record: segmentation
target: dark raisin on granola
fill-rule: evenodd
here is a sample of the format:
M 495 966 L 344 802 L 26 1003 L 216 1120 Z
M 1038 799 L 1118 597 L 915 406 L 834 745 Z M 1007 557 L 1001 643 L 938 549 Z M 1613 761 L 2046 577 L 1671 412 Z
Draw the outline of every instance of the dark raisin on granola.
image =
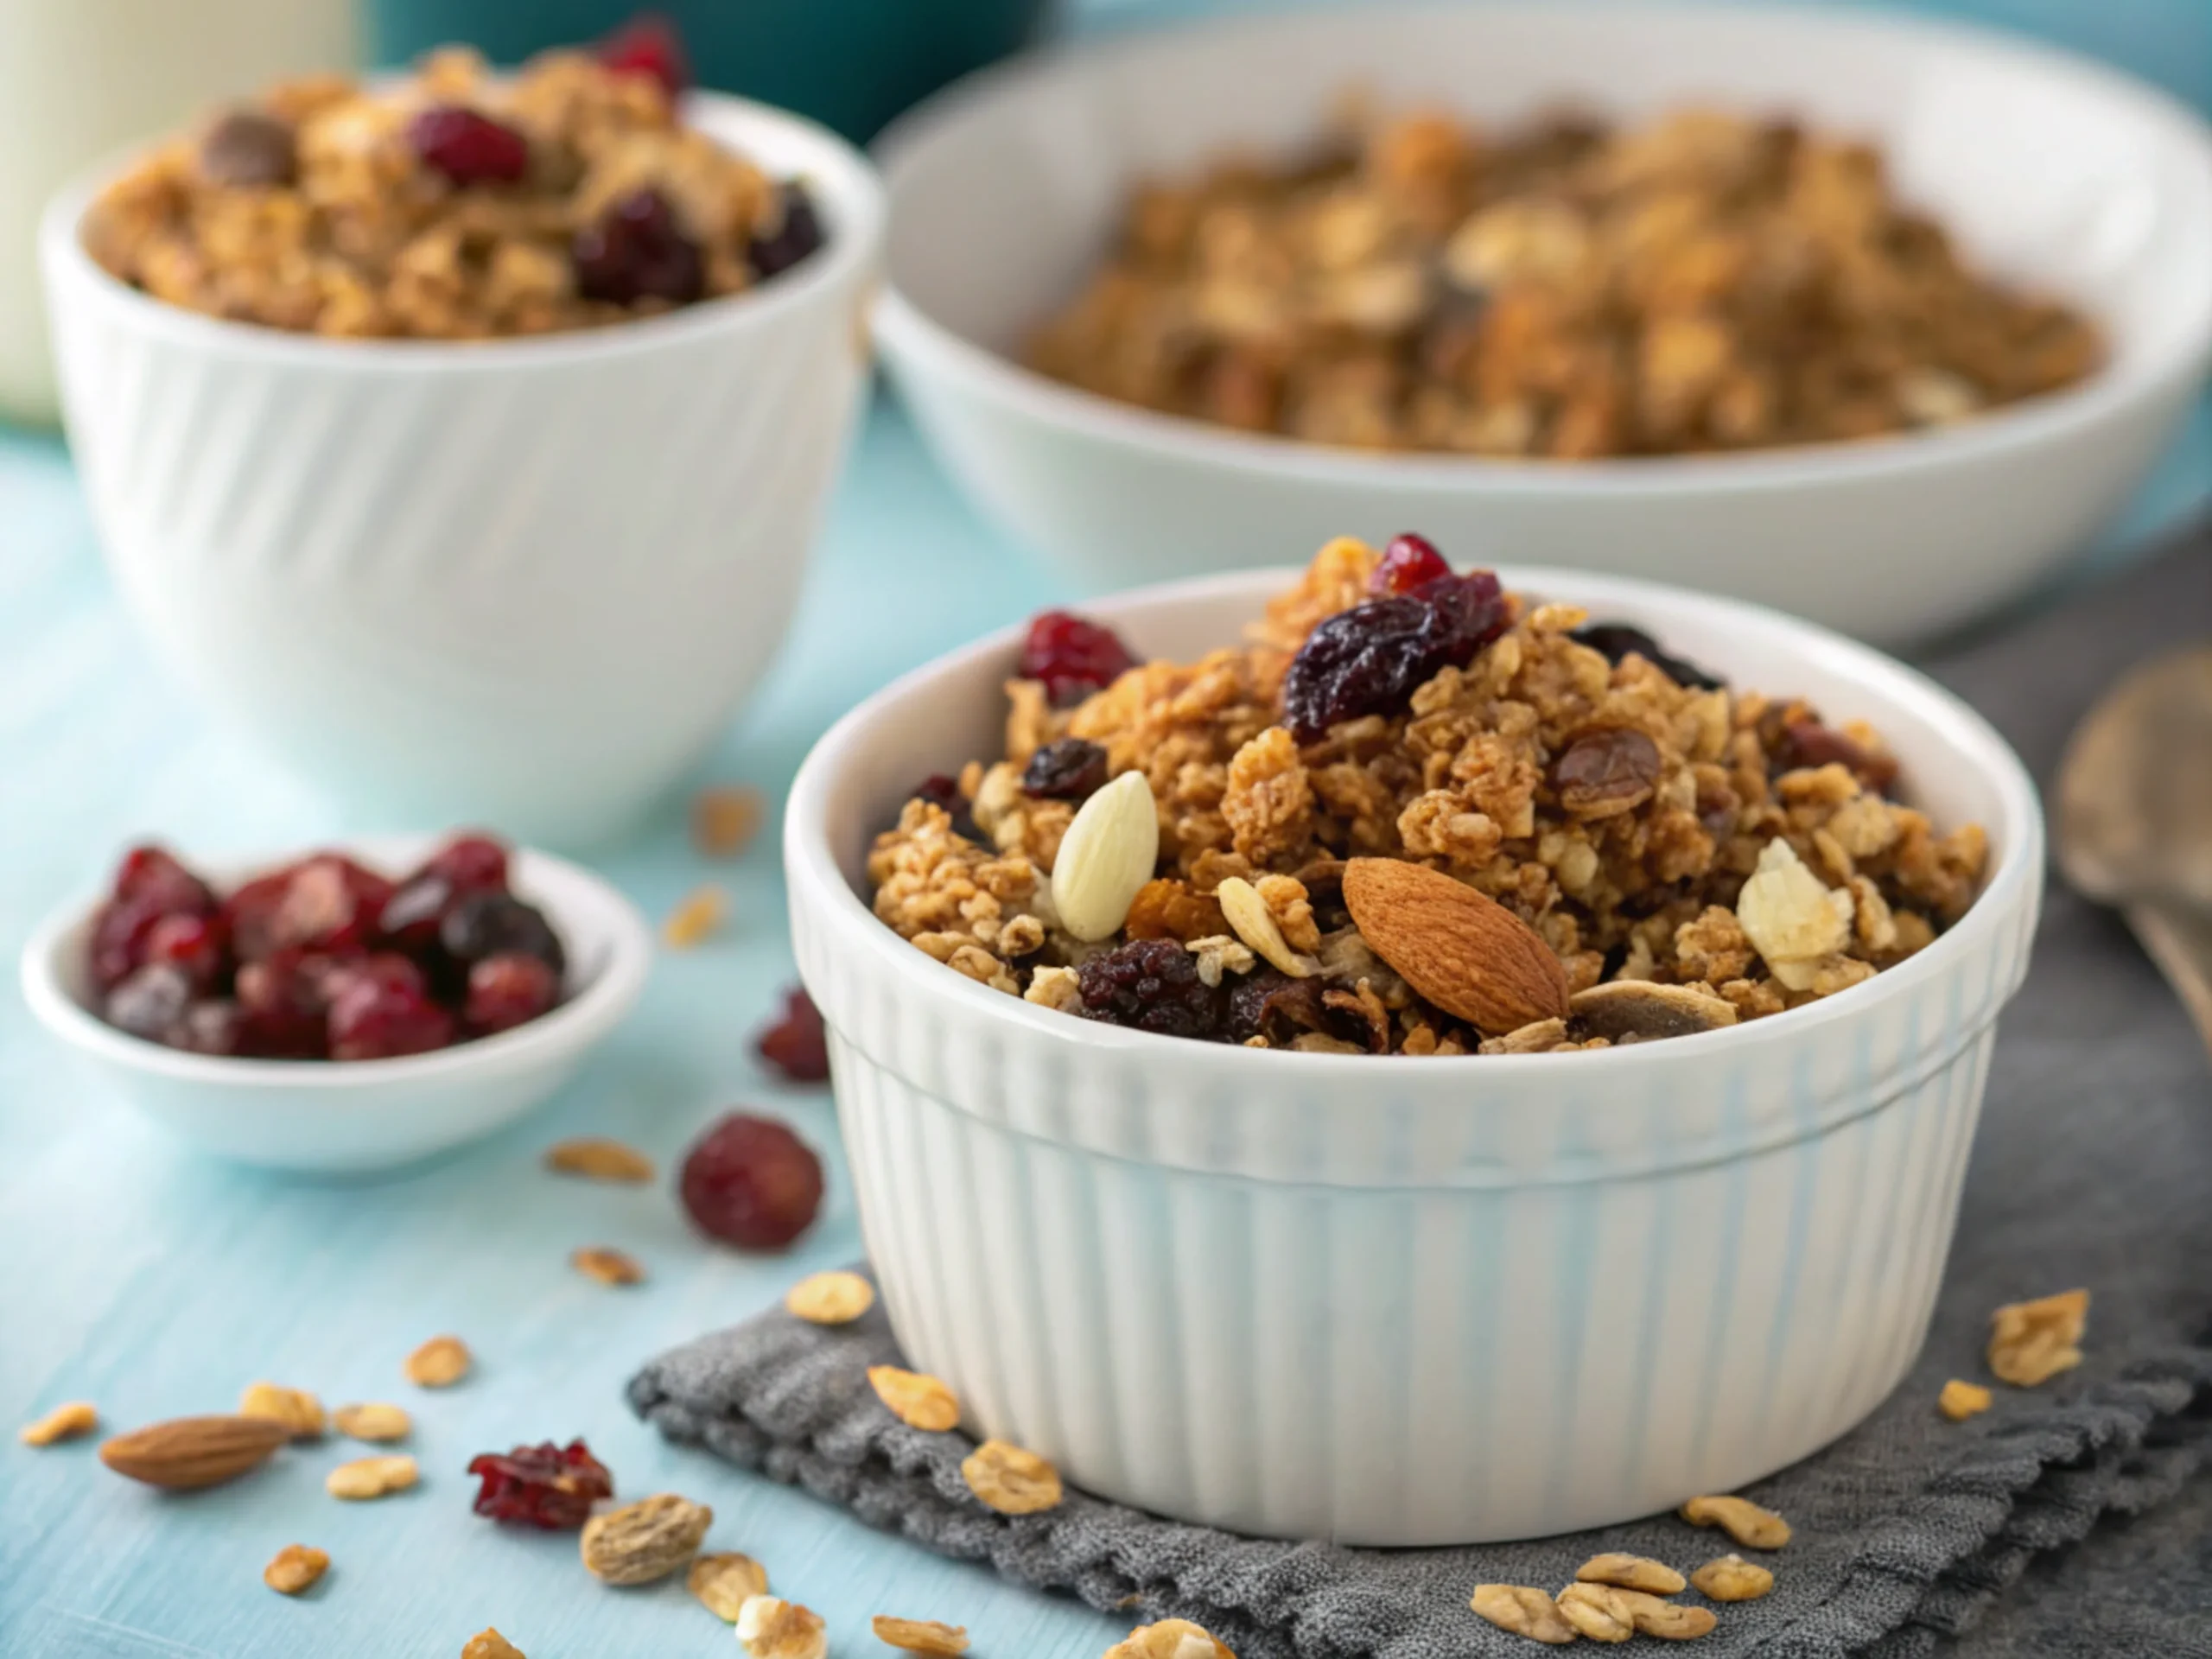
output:
M 1629 728 L 1601 728 L 1579 734 L 1553 765 L 1553 785 L 1563 810 L 1586 821 L 1630 811 L 1652 798 L 1662 764 L 1657 746 L 1645 733 Z
M 1840 763 L 1854 774 L 1866 787 L 1885 794 L 1899 775 L 1898 763 L 1892 755 L 1869 748 L 1814 717 L 1785 718 L 1777 736 L 1769 745 L 1775 773 Z
M 920 799 L 939 807 L 950 816 L 952 833 L 966 840 L 981 843 L 986 840 L 973 817 L 970 804 L 961 790 L 957 779 L 947 773 L 932 773 L 910 791 L 909 798 Z
M 699 246 L 683 231 L 672 204 L 658 191 L 639 189 L 612 203 L 594 223 L 580 227 L 572 237 L 571 257 L 578 292 L 588 298 L 632 307 L 649 299 L 680 306 L 701 299 L 706 289 L 705 263 Z
M 1630 652 L 1643 658 L 1684 689 L 1713 690 L 1725 688 L 1727 681 L 1665 652 L 1647 632 L 1624 622 L 1594 622 L 1573 631 L 1570 637 L 1579 643 L 1598 651 L 1616 666 Z
M 1173 1036 L 1209 1039 L 1216 1034 L 1221 1016 L 1219 995 L 1201 981 L 1194 959 L 1179 940 L 1133 940 L 1085 960 L 1077 969 L 1084 1017 L 1117 1026 Z
M 1417 688 L 1446 666 L 1463 666 L 1508 626 L 1510 612 L 1494 573 L 1478 570 L 1463 577 L 1447 575 L 1426 582 L 1408 593 L 1366 601 L 1328 618 L 1313 629 L 1287 671 L 1282 687 L 1283 710 L 1293 736 L 1311 743 L 1338 722 L 1370 715 L 1402 712 Z
M 1081 738 L 1065 737 L 1045 744 L 1033 753 L 1021 779 L 1021 789 L 1032 797 L 1076 801 L 1085 798 L 1106 783 L 1109 760 L 1108 751 L 1102 746 Z
M 1330 1010 L 1325 1001 L 1325 986 L 1319 977 L 1294 978 L 1270 967 L 1237 980 L 1228 999 L 1227 1025 L 1230 1039 L 1241 1043 L 1259 1036 L 1274 1044 L 1285 1046 L 1298 1034 L 1307 1033 L 1335 1033 Z
M 809 192 L 800 181 L 790 181 L 779 189 L 780 213 L 776 230 L 751 239 L 747 257 L 760 279 L 765 281 L 799 264 L 821 248 L 825 238 L 817 210 Z
M 296 133 L 289 124 L 262 111 L 236 109 L 221 117 L 203 136 L 197 154 L 197 170 L 209 183 L 232 188 L 264 188 L 290 185 L 296 176 Z

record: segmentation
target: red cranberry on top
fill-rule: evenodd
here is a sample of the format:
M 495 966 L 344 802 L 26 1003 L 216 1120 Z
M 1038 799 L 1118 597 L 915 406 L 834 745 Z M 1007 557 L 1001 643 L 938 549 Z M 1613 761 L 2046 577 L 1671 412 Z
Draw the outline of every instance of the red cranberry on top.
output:
M 447 105 L 423 109 L 411 118 L 406 130 L 409 143 L 423 163 L 460 187 L 510 183 L 521 180 L 528 170 L 531 149 L 524 134 L 466 105 Z
M 645 74 L 658 82 L 671 99 L 680 94 L 692 84 L 691 68 L 680 35 L 672 21 L 658 12 L 640 13 L 602 40 L 596 53 L 601 63 L 612 70 Z

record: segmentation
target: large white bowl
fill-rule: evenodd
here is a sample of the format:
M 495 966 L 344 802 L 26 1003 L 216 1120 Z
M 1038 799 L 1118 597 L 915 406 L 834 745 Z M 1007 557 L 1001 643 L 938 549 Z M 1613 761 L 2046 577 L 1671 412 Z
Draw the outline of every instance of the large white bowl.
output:
M 78 229 L 98 178 L 66 190 L 47 213 L 41 244 L 70 440 L 117 582 L 138 622 L 208 706 L 325 789 L 382 821 L 488 822 L 526 840 L 584 845 L 627 828 L 713 741 L 779 645 L 866 378 L 863 308 L 879 266 L 882 208 L 874 177 L 856 151 L 813 123 L 735 99 L 697 93 L 685 112 L 703 130 L 812 188 L 829 234 L 822 252 L 753 292 L 601 330 L 493 342 L 335 341 L 209 318 L 149 297 L 110 277 L 85 254 Z
M 1875 721 L 1939 822 L 1984 823 L 1993 849 L 1987 888 L 1960 924 L 1911 960 L 1818 1005 L 1725 1031 L 1610 1052 L 1414 1061 L 1250 1050 L 1122 1030 L 1040 1009 L 954 974 L 876 921 L 867 903 L 865 852 L 920 775 L 997 749 L 1017 633 L 1007 631 L 906 677 L 838 722 L 804 763 L 786 813 L 785 857 L 799 969 L 829 1027 L 836 1100 L 866 1239 L 893 1326 L 912 1363 L 947 1380 L 977 1429 L 1038 1449 L 1086 1489 L 1170 1516 L 1261 1534 L 1413 1546 L 1528 1536 L 1609 1523 L 1756 1479 L 1817 1449 L 1861 1421 L 1906 1374 L 1923 1338 L 1948 1250 L 1998 1012 L 2024 976 L 2043 882 L 2044 836 L 2035 791 L 2016 758 L 1981 718 L 1919 675 L 1832 633 L 1756 608 L 1611 577 L 1508 569 L 1511 585 L 1630 620 L 1747 687 L 1807 694 L 1830 716 Z M 1141 653 L 1188 658 L 1235 638 L 1283 575 L 1231 575 L 1142 592 L 1097 606 Z
M 1765 6 L 1593 5 L 1548 1 L 1252 18 L 1079 48 L 972 77 L 897 124 L 878 145 L 890 201 L 887 290 L 875 320 L 886 359 L 926 435 L 962 485 L 1009 529 L 1088 591 L 1274 560 L 1338 533 L 1426 532 L 1458 561 L 1530 560 L 1644 575 L 1761 601 L 1886 643 L 1932 635 L 2031 587 L 2087 541 L 2127 498 L 2184 413 L 2212 353 L 2212 134 L 2179 104 L 2116 73 L 1997 34 L 1892 16 Z M 1632 120 L 1696 100 L 1780 113 L 1871 136 L 1886 149 L 1903 192 L 1955 228 L 1973 257 L 2082 304 L 2112 335 L 2112 364 L 2084 386 L 1952 429 L 1866 443 L 1726 456 L 1576 463 L 1370 454 L 1238 433 L 1116 404 L 1041 378 L 1011 360 L 1027 331 L 1072 295 L 1104 245 L 1125 188 L 1141 175 L 1185 173 L 1229 144 L 1280 149 L 1308 137 L 1347 82 L 1371 88 L 1382 106 L 1430 103 L 1509 123 L 1565 98 Z
M 562 938 L 569 960 L 563 1002 L 544 1016 L 503 1033 L 423 1055 L 360 1062 L 258 1060 L 205 1056 L 167 1048 L 111 1027 L 96 1014 L 89 974 L 89 944 L 98 901 L 82 899 L 57 912 L 26 943 L 19 972 L 29 1009 L 107 1090 L 189 1145 L 232 1161 L 294 1172 L 359 1173 L 402 1166 L 489 1135 L 526 1113 L 561 1086 L 636 1005 L 652 958 L 651 936 L 636 906 L 600 877 L 569 861 L 521 848 L 513 855 L 514 891 L 542 908 Z M 395 874 L 418 864 L 437 840 L 432 836 L 372 838 L 341 849 L 372 868 Z M 240 861 L 209 871 L 226 890 L 297 855 Z

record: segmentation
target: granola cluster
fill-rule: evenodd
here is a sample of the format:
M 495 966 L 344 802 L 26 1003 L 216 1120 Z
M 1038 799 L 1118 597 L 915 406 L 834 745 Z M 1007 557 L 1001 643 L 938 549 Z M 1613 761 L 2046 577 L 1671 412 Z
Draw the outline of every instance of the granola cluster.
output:
M 797 186 L 777 184 L 752 162 L 682 123 L 668 87 L 652 75 L 613 68 L 577 51 L 549 52 L 510 77 L 495 76 L 473 50 L 451 48 L 431 55 L 407 79 L 367 86 L 334 76 L 289 82 L 159 148 L 99 197 L 83 226 L 86 250 L 110 273 L 164 301 L 225 318 L 328 336 L 465 339 L 529 335 L 613 323 L 740 291 L 811 251 L 822 239 L 810 202 Z
M 2098 331 L 2066 306 L 1997 283 L 1967 268 L 1941 226 L 1897 200 L 1876 149 L 1782 122 L 1696 107 L 1628 129 L 1558 116 L 1517 131 L 1485 132 L 1433 111 L 1363 124 L 1306 156 L 1270 165 L 1230 158 L 1191 181 L 1151 181 L 1134 192 L 1113 250 L 1079 296 L 1033 337 L 1029 361 L 1046 374 L 1109 397 L 1240 429 L 1371 449 L 1572 459 L 1743 449 L 1859 438 L 1938 425 L 2082 380 L 2103 354 Z
M 868 865 L 877 916 L 919 948 L 977 982 L 1044 1006 L 1142 1028 L 1273 1047 L 1424 1055 L 1599 1047 L 1765 1017 L 1840 992 L 1921 950 L 1973 903 L 1987 859 L 1985 832 L 1973 824 L 1940 834 L 1927 815 L 1891 798 L 1897 765 L 1864 725 L 1830 728 L 1803 702 L 1723 685 L 1624 625 L 1592 623 L 1579 607 L 1504 594 L 1489 642 L 1418 683 L 1402 701 L 1338 720 L 1302 743 L 1285 727 L 1281 688 L 1317 642 L 1441 603 L 1490 577 L 1428 577 L 1408 594 L 1388 589 L 1404 537 L 1386 558 L 1350 538 L 1330 543 L 1240 644 L 1191 663 L 1147 662 L 1054 702 L 1037 679 L 1010 681 L 1004 755 L 925 785 L 874 846 Z M 1100 760 L 1080 801 L 1033 792 L 1091 747 Z M 1071 930 L 1065 913 L 1096 912 L 1103 883 L 1117 926 Z M 1090 850 L 1103 838 L 1141 849 L 1133 865 Z M 1443 879 L 1445 905 L 1402 890 Z M 1063 845 L 1082 840 L 1080 868 L 1062 867 Z

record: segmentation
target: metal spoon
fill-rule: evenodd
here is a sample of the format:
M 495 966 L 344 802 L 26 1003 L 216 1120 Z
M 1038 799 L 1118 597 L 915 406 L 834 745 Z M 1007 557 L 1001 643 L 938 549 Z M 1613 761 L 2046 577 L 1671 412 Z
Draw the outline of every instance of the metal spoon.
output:
M 2094 708 L 2074 733 L 2062 766 L 2058 786 L 2058 839 L 2062 865 L 2069 881 L 2088 897 L 2119 906 L 2145 949 L 2177 990 L 2209 1046 L 2212 1048 L 2212 645 L 2160 658 L 2130 673 Z

